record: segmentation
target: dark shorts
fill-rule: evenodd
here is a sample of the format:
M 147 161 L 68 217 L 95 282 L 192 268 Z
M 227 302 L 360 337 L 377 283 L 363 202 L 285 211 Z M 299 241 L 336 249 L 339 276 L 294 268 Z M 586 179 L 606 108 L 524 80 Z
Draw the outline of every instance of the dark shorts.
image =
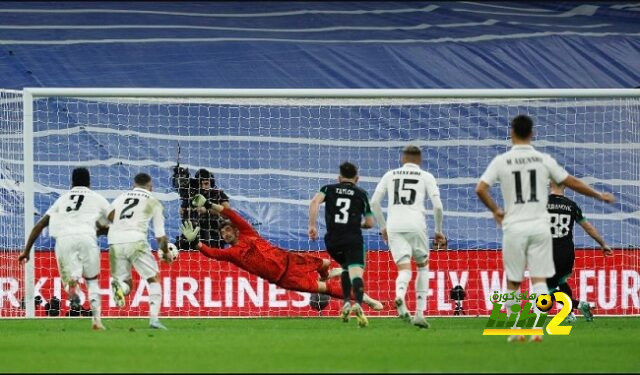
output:
M 553 254 L 554 266 L 556 271 L 555 275 L 547 280 L 547 284 L 549 288 L 555 288 L 559 285 L 565 282 L 567 278 L 573 271 L 575 260 L 575 251 L 572 245 L 571 248 L 563 247 L 556 249 L 554 247 Z
M 365 248 L 363 242 L 355 242 L 336 245 L 325 242 L 327 251 L 332 258 L 344 268 L 351 266 L 360 266 L 364 268 L 365 264 Z
M 278 286 L 285 289 L 306 292 L 314 293 L 318 291 L 319 270 L 322 268 L 323 262 L 323 258 L 305 254 L 288 254 L 288 265 L 286 270 L 276 284 Z

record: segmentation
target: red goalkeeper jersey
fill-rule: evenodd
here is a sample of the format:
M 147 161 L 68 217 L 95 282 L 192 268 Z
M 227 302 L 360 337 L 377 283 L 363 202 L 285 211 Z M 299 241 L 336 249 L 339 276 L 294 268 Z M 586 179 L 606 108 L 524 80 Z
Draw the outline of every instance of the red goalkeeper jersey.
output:
M 221 214 L 229 218 L 239 231 L 238 238 L 236 244 L 226 249 L 222 249 L 214 248 L 201 244 L 200 252 L 206 256 L 213 259 L 230 262 L 235 265 L 272 283 L 276 283 L 282 276 L 287 269 L 288 261 L 288 255 L 287 251 L 281 249 L 260 236 L 256 230 L 236 212 L 228 208 L 224 208 Z

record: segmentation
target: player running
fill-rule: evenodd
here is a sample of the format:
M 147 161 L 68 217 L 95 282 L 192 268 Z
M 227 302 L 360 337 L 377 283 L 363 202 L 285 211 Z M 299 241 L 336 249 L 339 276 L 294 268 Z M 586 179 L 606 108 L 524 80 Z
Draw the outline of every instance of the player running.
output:
M 98 280 L 100 265 L 100 251 L 97 244 L 97 230 L 107 225 L 107 216 L 109 204 L 105 198 L 90 189 L 90 172 L 85 168 L 75 168 L 72 173 L 72 186 L 71 190 L 61 195 L 32 229 L 24 249 L 18 258 L 22 263 L 29 260 L 32 246 L 45 227 L 49 226 L 49 235 L 56 239 L 55 252 L 59 271 L 64 287 L 68 294 L 71 310 L 80 310 L 80 299 L 77 293 L 79 280 L 84 277 L 87 285 L 89 300 L 92 312 L 92 329 L 97 330 L 105 330 L 101 320 L 101 301 Z
M 371 201 L 371 206 L 385 242 L 388 242 L 393 259 L 397 266 L 398 274 L 396 279 L 395 304 L 399 317 L 421 328 L 426 328 L 430 327 L 423 314 L 427 305 L 428 281 L 428 262 L 429 248 L 425 215 L 426 211 L 424 204 L 425 196 L 429 196 L 433 207 L 435 223 L 435 242 L 439 245 L 444 245 L 447 241 L 442 231 L 443 221 L 443 208 L 436 180 L 432 174 L 421 169 L 422 156 L 420 148 L 413 146 L 406 146 L 402 154 L 402 167 L 387 172 L 378 184 Z M 411 263 L 412 257 L 416 262 L 418 274 L 416 282 L 416 313 L 412 320 L 405 303 L 405 297 L 409 282 L 412 276 Z M 381 209 L 381 202 L 388 191 L 388 226 Z
M 135 176 L 133 190 L 123 193 L 114 200 L 110 208 L 109 219 L 112 223 L 108 233 L 108 239 L 110 255 L 110 269 L 113 280 L 111 284 L 114 299 L 118 307 L 123 307 L 125 303 L 125 296 L 129 294 L 133 286 L 131 275 L 131 267 L 135 268 L 136 272 L 149 283 L 149 326 L 153 329 L 167 329 L 158 319 L 162 298 L 161 287 L 159 280 L 159 269 L 148 242 L 147 237 L 149 222 L 153 219 L 153 229 L 159 248 L 163 253 L 162 259 L 168 262 L 168 242 L 164 226 L 163 205 L 151 194 L 152 188 L 152 179 L 147 173 L 140 173 Z
M 549 155 L 535 150 L 531 143 L 533 135 L 533 122 L 527 115 L 520 115 L 511 120 L 511 134 L 513 146 L 510 151 L 496 156 L 491 162 L 481 177 L 476 187 L 477 195 L 493 214 L 495 220 L 503 229 L 503 240 L 502 244 L 503 264 L 507 279 L 507 293 L 517 292 L 524 277 L 524 271 L 528 267 L 532 285 L 532 292 L 538 295 L 548 293 L 546 280 L 555 274 L 552 246 L 552 237 L 549 228 L 549 215 L 547 211 L 548 189 L 550 181 L 563 184 L 581 194 L 611 203 L 615 200 L 611 194 L 599 192 L 572 176 Z M 500 182 L 506 212 L 502 211 L 491 197 L 488 189 L 496 182 Z M 510 335 L 507 341 L 523 341 L 525 336 L 517 335 Z M 505 303 L 506 311 L 510 311 L 516 300 L 510 300 Z M 541 341 L 542 336 L 532 336 L 531 341 Z M 539 315 L 541 311 L 534 305 L 535 312 Z
M 365 262 L 365 249 L 361 228 L 372 228 L 374 223 L 373 217 L 366 192 L 356 186 L 358 179 L 357 168 L 353 163 L 345 162 L 340 165 L 339 184 L 324 185 L 310 202 L 308 234 L 311 240 L 318 239 L 317 218 L 320 204 L 326 201 L 325 212 L 325 220 L 327 228 L 327 232 L 324 238 L 327 251 L 332 258 L 342 266 L 341 280 L 344 302 L 341 312 L 341 316 L 344 322 L 348 322 L 350 313 L 353 312 L 356 316 L 360 327 L 365 327 L 369 324 L 361 306 L 363 301 L 364 289 L 363 275 Z M 355 299 L 355 304 L 351 307 L 349 299 L 352 289 Z
M 575 250 L 573 240 L 573 227 L 576 222 L 600 245 L 605 256 L 612 256 L 613 252 L 607 245 L 595 227 L 591 225 L 583 215 L 579 206 L 572 200 L 564 196 L 564 185 L 551 182 L 551 193 L 548 198 L 547 209 L 550 215 L 551 225 L 551 231 L 553 239 L 553 260 L 556 272 L 554 276 L 547 279 L 547 284 L 551 297 L 556 289 L 568 295 L 571 299 L 573 308 L 581 311 L 587 322 L 593 321 L 593 315 L 588 302 L 573 299 L 572 291 L 567 282 L 573 271 L 575 259 Z M 569 322 L 573 322 L 577 319 L 572 312 L 565 318 Z
M 330 264 L 329 260 L 306 254 L 299 254 L 281 249 L 260 236 L 240 215 L 233 210 L 217 204 L 212 204 L 213 209 L 230 220 L 221 225 L 220 232 L 225 242 L 233 246 L 226 249 L 221 249 L 209 247 L 198 240 L 199 227 L 193 228 L 189 221 L 185 221 L 181 227 L 181 231 L 189 242 L 197 242 L 196 246 L 203 255 L 213 259 L 229 262 L 282 288 L 301 292 L 324 293 L 336 298 L 342 299 L 343 295 L 340 282 L 330 277 L 329 268 Z M 365 293 L 363 302 L 375 310 L 381 310 L 383 307 L 381 303 L 369 297 Z

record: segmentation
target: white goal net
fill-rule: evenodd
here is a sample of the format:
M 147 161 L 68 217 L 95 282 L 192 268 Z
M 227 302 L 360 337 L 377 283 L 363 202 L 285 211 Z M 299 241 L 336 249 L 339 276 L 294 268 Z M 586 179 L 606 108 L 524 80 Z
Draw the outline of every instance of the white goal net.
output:
M 493 157 L 509 148 L 509 120 L 519 114 L 527 114 L 535 120 L 535 146 L 558 160 L 569 172 L 602 191 L 613 193 L 618 202 L 611 206 L 568 192 L 615 252 L 613 257 L 605 258 L 595 242 L 580 228 L 575 227 L 576 268 L 569 282 L 577 299 L 590 301 L 597 315 L 639 315 L 640 311 L 640 96 L 569 97 L 469 98 L 464 99 L 395 97 L 359 98 L 303 97 L 279 98 L 269 96 L 249 98 L 192 96 L 169 92 L 146 97 L 95 93 L 88 95 L 83 92 L 33 96 L 33 181 L 24 181 L 22 104 L 21 93 L 3 91 L 0 95 L 0 234 L 0 316 L 24 316 L 25 270 L 15 259 L 25 240 L 25 218 L 23 184 L 32 184 L 36 221 L 70 184 L 70 172 L 79 165 L 90 169 L 92 188 L 110 200 L 131 187 L 134 174 L 145 171 L 153 177 L 154 193 L 164 204 L 167 230 L 172 243 L 178 238 L 182 202 L 189 197 L 188 189 L 180 191 L 172 184 L 176 162 L 190 173 L 181 177 L 187 186 L 200 168 L 213 172 L 216 186 L 229 196 L 231 206 L 252 223 L 260 234 L 285 250 L 311 252 L 326 258 L 323 240 L 312 242 L 307 238 L 308 203 L 321 186 L 335 182 L 340 162 L 351 161 L 359 167 L 360 186 L 371 195 L 381 175 L 400 164 L 400 149 L 410 144 L 422 147 L 424 169 L 430 171 L 438 181 L 445 212 L 444 228 L 450 249 L 431 252 L 427 316 L 453 315 L 457 305 L 450 292 L 457 284 L 463 288 L 462 313 L 470 316 L 490 314 L 490 296 L 505 284 L 501 263 L 501 232 L 474 192 L 476 182 Z M 309 293 L 287 292 L 229 264 L 206 258 L 196 251 L 183 250 L 175 264 L 161 266 L 164 316 L 312 316 L 337 314 L 340 303 L 333 300 L 321 313 L 312 307 Z M 396 271 L 388 250 L 376 230 L 364 231 L 367 254 L 365 291 L 386 304 L 385 311 L 369 315 L 392 316 Z M 36 243 L 33 281 L 36 317 L 52 313 L 44 307 L 54 296 L 61 300 L 59 315 L 68 315 L 69 308 L 56 265 L 53 240 L 45 232 Z M 102 260 L 103 315 L 110 316 L 147 316 L 148 288 L 138 277 L 124 309 L 118 309 L 109 296 L 109 273 L 106 237 L 99 238 Z M 407 295 L 410 309 L 415 310 L 413 281 Z M 433 218 L 428 211 L 429 238 L 433 238 Z M 323 212 L 319 213 L 320 236 L 325 232 Z M 499 188 L 491 189 L 500 205 Z

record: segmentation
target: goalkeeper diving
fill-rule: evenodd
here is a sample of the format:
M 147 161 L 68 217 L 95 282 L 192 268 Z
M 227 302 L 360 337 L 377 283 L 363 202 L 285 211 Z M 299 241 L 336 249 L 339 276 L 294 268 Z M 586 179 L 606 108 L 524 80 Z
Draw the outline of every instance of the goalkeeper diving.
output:
M 212 208 L 223 216 L 228 219 L 221 224 L 220 233 L 225 242 L 232 245 L 225 249 L 214 248 L 201 243 L 198 238 L 200 227 L 195 227 L 187 220 L 181 226 L 181 232 L 190 243 L 196 243 L 195 247 L 205 256 L 213 259 L 229 262 L 284 289 L 303 292 L 328 294 L 332 297 L 342 300 L 343 296 L 342 286 L 340 281 L 341 269 L 336 272 L 329 272 L 330 260 L 306 254 L 299 254 L 282 249 L 263 238 L 249 223 L 233 210 L 217 204 L 212 204 Z M 380 302 L 366 295 L 362 301 L 376 311 L 382 310 L 383 306 Z M 194 204 L 202 203 L 194 200 Z

